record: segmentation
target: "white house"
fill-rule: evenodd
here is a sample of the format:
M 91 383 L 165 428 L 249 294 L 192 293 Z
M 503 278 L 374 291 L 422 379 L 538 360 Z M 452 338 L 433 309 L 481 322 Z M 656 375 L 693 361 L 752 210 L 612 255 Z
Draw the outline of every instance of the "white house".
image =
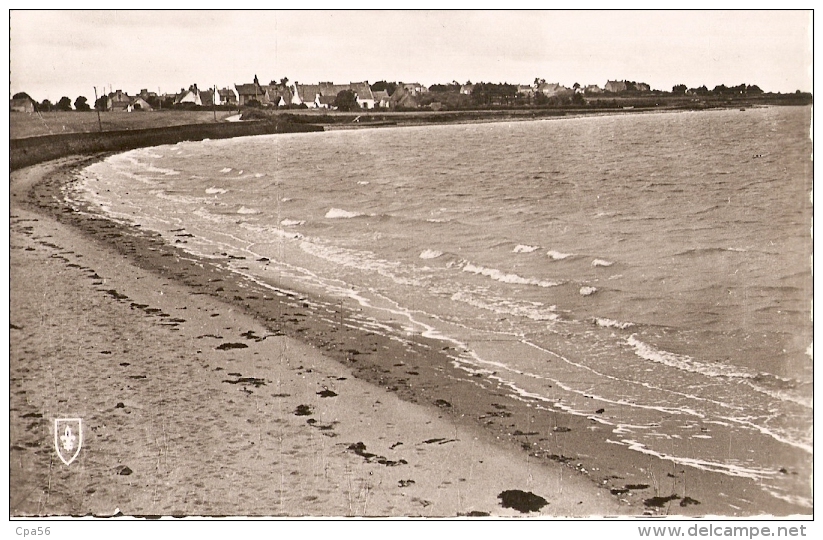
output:
M 194 104 L 198 106 L 202 106 L 202 102 L 199 90 L 198 90 L 196 85 L 192 85 L 188 91 L 184 92 L 176 99 L 175 104 L 179 104 L 190 103 Z
M 309 108 L 331 108 L 335 98 L 342 91 L 348 90 L 353 92 L 358 105 L 364 109 L 373 109 L 378 102 L 367 81 L 344 84 L 334 84 L 330 82 L 322 82 L 318 84 L 300 84 L 294 83 L 291 88 L 291 103 L 295 105 L 305 104 Z

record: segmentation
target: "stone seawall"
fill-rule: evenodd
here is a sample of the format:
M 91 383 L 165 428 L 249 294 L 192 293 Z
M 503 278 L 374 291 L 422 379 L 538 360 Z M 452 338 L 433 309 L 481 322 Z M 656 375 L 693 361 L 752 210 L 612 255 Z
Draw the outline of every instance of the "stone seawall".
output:
M 61 134 L 10 140 L 9 152 L 10 170 L 16 170 L 28 166 L 71 155 L 104 152 L 126 151 L 134 148 L 208 139 L 217 139 L 266 134 L 323 131 L 323 127 L 318 125 L 260 121 L 185 125 L 136 130 L 110 131 L 99 133 L 79 133 Z

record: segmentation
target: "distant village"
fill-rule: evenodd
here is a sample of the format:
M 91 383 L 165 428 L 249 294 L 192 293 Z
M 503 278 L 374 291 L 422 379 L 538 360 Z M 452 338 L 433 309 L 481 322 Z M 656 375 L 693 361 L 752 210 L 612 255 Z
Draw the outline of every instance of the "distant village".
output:
M 225 109 L 249 107 L 294 109 L 298 108 L 336 110 L 450 110 L 497 107 L 584 106 L 593 102 L 601 103 L 611 97 L 677 96 L 699 98 L 709 96 L 756 96 L 764 93 L 757 85 L 717 86 L 711 90 L 705 87 L 688 88 L 684 85 L 675 85 L 670 92 L 651 89 L 645 82 L 608 80 L 603 87 L 594 84 L 566 86 L 536 78 L 532 84 L 454 82 L 427 87 L 421 84 L 381 81 L 371 84 L 367 81 L 338 84 L 327 82 L 304 84 L 283 79 L 262 85 L 255 74 L 253 81 L 223 88 L 202 88 L 194 84 L 175 93 L 160 93 L 143 89 L 132 95 L 120 89 L 109 91 L 90 105 L 86 96 L 79 96 L 72 102 L 67 96 L 52 104 L 47 98 L 40 103 L 24 93 L 15 94 L 10 102 L 10 110 L 24 112 L 66 110 L 133 111 L 197 108 L 218 108 Z

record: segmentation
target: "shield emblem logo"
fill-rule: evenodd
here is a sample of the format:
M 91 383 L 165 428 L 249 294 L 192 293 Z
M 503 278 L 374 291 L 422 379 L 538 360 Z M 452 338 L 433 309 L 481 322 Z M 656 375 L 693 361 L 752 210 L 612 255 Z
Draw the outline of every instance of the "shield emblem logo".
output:
M 55 419 L 55 426 L 54 431 L 56 451 L 61 461 L 68 466 L 74 461 L 79 454 L 82 444 L 83 439 L 82 430 L 82 420 L 79 418 L 71 418 L 67 419 Z

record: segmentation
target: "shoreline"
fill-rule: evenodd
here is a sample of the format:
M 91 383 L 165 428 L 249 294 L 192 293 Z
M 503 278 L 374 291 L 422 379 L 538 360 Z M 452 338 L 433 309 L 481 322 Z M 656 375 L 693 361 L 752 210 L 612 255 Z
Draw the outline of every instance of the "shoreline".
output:
M 593 418 L 576 417 L 555 410 L 547 411 L 515 399 L 489 379 L 472 379 L 450 366 L 439 350 L 443 343 L 415 336 L 412 350 L 380 337 L 346 329 L 346 310 L 338 310 L 332 318 L 341 322 L 336 326 L 322 321 L 317 312 L 322 309 L 336 310 L 336 306 L 316 298 L 269 298 L 271 291 L 223 269 L 212 261 L 193 261 L 190 255 L 179 257 L 179 250 L 138 229 L 100 219 L 80 216 L 60 206 L 60 187 L 72 174 L 63 170 L 58 176 L 36 186 L 31 195 L 40 208 L 81 230 L 84 236 L 113 246 L 137 266 L 183 283 L 197 294 L 204 294 L 232 304 L 265 322 L 270 331 L 280 332 L 316 347 L 341 364 L 351 368 L 355 376 L 379 387 L 387 388 L 405 401 L 425 404 L 428 408 L 451 416 L 461 425 L 471 428 L 510 453 L 560 469 L 569 469 L 637 514 L 658 515 L 663 513 L 681 515 L 763 515 L 755 509 L 762 498 L 753 482 L 740 479 L 741 487 L 753 500 L 754 510 L 736 512 L 716 492 L 717 474 L 677 466 L 608 444 Z M 777 515 L 798 513 L 800 509 L 788 504 L 782 507 L 770 498 L 770 508 L 780 509 Z M 192 266 L 211 267 L 208 280 Z M 633 476 L 626 474 L 627 463 L 633 463 L 637 473 Z M 371 353 L 387 349 L 388 360 Z M 726 482 L 735 483 L 739 480 L 725 478 Z
M 653 107 L 625 109 L 583 110 L 548 110 L 532 112 L 526 111 L 515 113 L 508 111 L 472 111 L 458 112 L 446 111 L 438 113 L 444 116 L 444 120 L 435 120 L 436 113 L 418 113 L 419 116 L 409 116 L 404 119 L 402 115 L 415 113 L 403 113 L 385 114 L 364 112 L 360 115 L 353 113 L 337 113 L 338 117 L 352 116 L 376 116 L 382 120 L 344 123 L 340 122 L 319 122 L 311 125 L 322 125 L 326 131 L 378 128 L 459 125 L 516 122 L 547 121 L 593 117 L 654 114 L 667 114 L 714 111 L 737 110 L 739 106 L 729 105 L 700 109 L 669 107 Z M 772 104 L 762 104 L 749 108 L 762 108 L 776 106 Z M 276 113 L 301 117 L 300 113 L 294 114 L 289 111 Z M 449 119 L 447 115 L 451 115 L 455 119 Z M 307 113 L 305 118 L 312 118 Z

